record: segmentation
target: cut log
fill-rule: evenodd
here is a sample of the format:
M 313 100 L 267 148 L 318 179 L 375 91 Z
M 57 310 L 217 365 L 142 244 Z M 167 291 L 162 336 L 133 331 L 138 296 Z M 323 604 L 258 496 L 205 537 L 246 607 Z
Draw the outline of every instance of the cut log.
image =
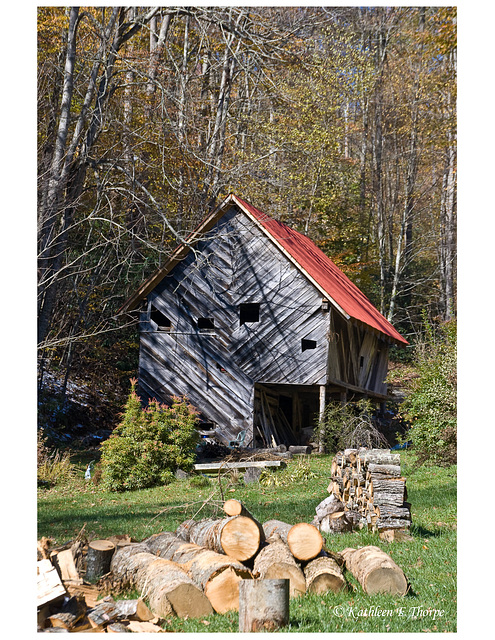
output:
M 131 632 L 130 628 L 124 624 L 120 622 L 110 623 L 106 628 L 106 632 L 109 633 L 114 633 Z
M 367 465 L 367 469 L 370 474 L 375 474 L 380 475 L 391 478 L 392 476 L 397 478 L 401 476 L 401 469 L 400 464 L 396 465 L 378 464 L 374 463 L 370 463 Z
M 320 523 L 320 531 L 327 533 L 341 533 L 345 532 L 352 531 L 354 525 L 347 519 L 345 511 L 339 511 L 328 515 L 323 518 Z
M 87 558 L 87 562 L 85 578 L 87 582 L 95 582 L 102 576 L 109 572 L 112 558 L 116 547 L 110 540 L 94 540 L 88 544 Z
M 321 520 L 326 516 L 337 511 L 344 511 L 344 505 L 333 493 L 316 506 L 316 514 L 319 520 Z
M 272 542 L 263 547 L 254 560 L 254 571 L 261 579 L 273 579 L 286 578 L 290 580 L 290 588 L 289 590 L 291 598 L 297 597 L 305 593 L 306 587 L 304 574 L 296 562 L 289 549 L 288 545 L 279 537 L 274 537 Z
M 378 593 L 388 593 L 402 596 L 406 594 L 407 590 L 407 581 L 401 569 L 392 559 L 392 558 L 376 546 L 367 546 L 360 549 L 347 548 L 339 553 L 345 558 L 346 567 L 359 582 L 367 594 L 372 595 Z
M 201 547 L 193 543 L 187 543 L 168 532 L 163 533 L 152 536 L 145 542 L 152 553 L 171 560 L 181 565 L 199 587 L 203 589 L 205 594 L 216 612 L 223 613 L 229 610 L 238 610 L 239 604 L 239 582 L 243 579 L 248 579 L 252 577 L 250 570 L 246 567 L 232 558 Z
M 256 520 L 243 504 L 239 501 L 235 499 L 229 499 L 224 503 L 223 508 L 224 512 L 229 516 L 236 516 L 240 515 Z
M 49 559 L 44 559 L 37 562 L 37 606 L 40 607 L 49 602 L 53 601 L 66 595 L 66 589 L 62 583 L 58 572 Z
M 143 594 L 149 601 L 152 612 L 157 616 L 166 617 L 174 613 L 181 618 L 188 617 L 193 618 L 211 614 L 213 610 L 206 596 L 186 573 L 182 567 L 172 561 L 160 558 L 149 552 L 143 552 L 133 553 L 131 545 L 121 548 L 116 552 L 112 561 L 111 569 L 115 576 L 127 578 L 131 584 L 142 590 Z
M 254 518 L 238 515 L 219 520 L 204 520 L 188 525 L 189 540 L 193 543 L 216 552 L 225 554 L 241 562 L 251 559 L 256 555 L 264 538 L 263 527 Z
M 317 556 L 321 551 L 323 547 L 323 539 L 319 531 L 313 524 L 303 523 L 298 523 L 293 525 L 276 520 L 270 520 L 263 524 L 263 530 L 267 539 L 278 535 L 287 544 L 292 555 L 297 559 L 301 561 L 307 561 Z
M 339 564 L 330 556 L 322 555 L 310 561 L 304 568 L 304 573 L 306 580 L 306 588 L 308 592 L 317 593 L 323 593 L 330 591 L 337 593 L 346 587 L 345 579 Z
M 116 600 L 116 606 L 119 612 L 119 617 L 122 618 L 146 621 L 153 619 L 155 615 L 148 607 L 141 598 L 128 600 Z
M 307 455 L 311 454 L 313 447 L 310 445 L 305 446 L 291 445 L 288 449 L 289 452 L 294 455 Z
M 130 621 L 127 627 L 130 632 L 141 633 L 155 633 L 164 632 L 163 628 L 156 624 L 150 621 L 140 622 L 142 621 Z
M 107 597 L 101 602 L 96 605 L 93 609 L 88 612 L 87 616 L 92 627 L 100 629 L 105 625 L 116 621 L 119 615 L 118 610 L 115 603 L 111 597 Z
M 389 450 L 377 449 L 368 449 L 370 450 L 363 449 L 358 452 L 358 454 L 362 464 L 366 466 L 370 464 L 389 465 L 400 466 L 400 454 L 392 454 Z
M 58 552 L 52 552 L 51 557 L 52 562 L 57 569 L 63 582 L 71 582 L 77 584 L 82 584 L 83 580 L 79 575 L 75 565 L 73 556 L 72 549 L 68 549 Z
M 286 626 L 289 622 L 289 579 L 263 579 L 261 580 L 241 580 L 239 591 L 239 632 L 249 632 L 272 631 Z
M 387 542 L 400 541 L 398 542 L 405 541 L 410 541 L 414 539 L 411 535 L 407 534 L 403 529 L 396 528 L 398 529 L 385 529 L 379 533 L 380 539 Z

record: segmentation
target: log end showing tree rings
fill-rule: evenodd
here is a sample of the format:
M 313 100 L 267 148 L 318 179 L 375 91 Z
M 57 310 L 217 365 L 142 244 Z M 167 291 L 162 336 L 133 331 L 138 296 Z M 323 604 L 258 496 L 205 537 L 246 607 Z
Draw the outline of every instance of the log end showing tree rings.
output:
M 403 596 L 407 593 L 407 581 L 402 571 L 385 567 L 374 570 L 367 576 L 365 584 L 365 589 L 368 594 L 371 595 L 382 593 L 388 593 Z
M 167 592 L 167 598 L 176 614 L 180 618 L 196 618 L 210 615 L 215 612 L 207 596 L 199 589 L 195 586 L 190 584 L 179 584 L 173 591 Z M 157 611 L 150 599 L 150 601 L 153 611 Z
M 223 508 L 226 514 L 230 516 L 241 515 L 243 511 L 243 506 L 238 500 L 234 499 L 229 499 L 224 503 Z
M 306 582 L 303 571 L 296 565 L 294 565 L 282 562 L 271 565 L 264 574 L 263 579 L 289 579 L 289 592 L 290 598 L 296 598 L 306 593 Z
M 291 528 L 287 536 L 287 543 L 291 552 L 295 558 L 301 561 L 308 561 L 318 556 L 322 549 L 324 541 L 319 531 L 312 524 L 304 523 L 298 523 Z
M 214 610 L 219 614 L 223 614 L 231 610 L 239 610 L 239 585 L 242 580 L 247 578 L 247 575 L 242 575 L 232 567 L 228 567 L 216 575 L 206 584 L 204 592 Z
M 238 516 L 229 521 L 223 526 L 221 536 L 221 545 L 225 554 L 241 562 L 251 559 L 258 551 L 261 543 L 261 533 L 258 524 L 250 518 L 242 516 Z

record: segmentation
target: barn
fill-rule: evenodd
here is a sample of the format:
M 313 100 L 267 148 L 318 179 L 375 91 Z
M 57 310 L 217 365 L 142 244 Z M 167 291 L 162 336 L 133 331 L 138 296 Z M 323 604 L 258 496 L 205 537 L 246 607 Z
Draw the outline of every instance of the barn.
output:
M 125 303 L 123 311 L 139 311 L 140 340 L 139 389 L 142 400 L 154 398 L 167 403 L 173 395 L 184 396 L 201 412 L 202 429 L 226 444 L 244 434 L 246 446 L 272 446 L 280 444 L 306 444 L 325 405 L 331 398 L 343 401 L 363 397 L 382 402 L 387 399 L 388 352 L 391 345 L 407 345 L 406 341 L 334 263 L 305 236 L 267 215 L 232 193 L 211 213 L 172 255 Z

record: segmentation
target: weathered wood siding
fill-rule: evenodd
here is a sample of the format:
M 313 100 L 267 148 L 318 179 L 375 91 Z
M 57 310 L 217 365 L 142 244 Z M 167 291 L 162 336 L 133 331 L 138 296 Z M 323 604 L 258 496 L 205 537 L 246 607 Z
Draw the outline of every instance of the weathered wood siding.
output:
M 321 293 L 284 257 L 267 237 L 234 206 L 195 249 L 164 278 L 148 297 L 148 312 L 141 316 L 140 387 L 143 395 L 165 401 L 172 395 L 186 395 L 206 418 L 221 425 L 226 439 L 233 438 L 239 430 L 252 428 L 255 382 L 310 385 L 325 384 L 328 355 L 328 334 L 330 314 L 321 310 Z M 243 303 L 260 303 L 259 322 L 240 324 L 239 307 Z M 156 325 L 148 319 L 152 304 L 171 321 L 170 332 L 156 331 Z M 198 318 L 212 318 L 215 328 L 211 330 L 198 330 Z M 313 341 L 314 348 L 302 349 L 302 339 Z
M 340 382 L 383 395 L 387 394 L 387 386 L 384 381 L 387 373 L 388 363 L 388 344 L 376 334 L 352 321 L 347 321 L 334 310 L 332 310 L 329 335 L 328 381 L 336 383 Z

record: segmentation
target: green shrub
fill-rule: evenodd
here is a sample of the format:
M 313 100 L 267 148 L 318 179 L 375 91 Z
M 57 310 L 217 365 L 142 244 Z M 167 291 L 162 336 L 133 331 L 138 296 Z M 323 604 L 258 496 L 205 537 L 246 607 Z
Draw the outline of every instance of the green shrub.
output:
M 456 352 L 457 346 L 456 321 L 450 321 L 434 328 L 429 322 L 425 322 L 426 327 L 425 338 L 416 348 L 416 362 L 419 376 L 409 383 L 409 393 L 401 408 L 401 413 L 412 425 L 404 437 L 412 442 L 420 463 L 427 462 L 438 464 L 455 464 L 457 449 L 457 396 L 456 392 L 457 382 Z
M 198 433 L 196 428 L 198 423 L 197 412 L 184 398 L 174 397 L 170 406 L 164 405 L 154 400 L 149 403 L 147 408 L 143 408 L 135 389 L 137 381 L 132 379 L 130 392 L 125 408 L 122 421 L 115 429 L 112 434 L 101 446 L 101 485 L 105 490 L 117 491 L 141 489 L 162 484 L 169 484 L 174 478 L 173 473 L 179 467 L 186 471 L 192 468 L 195 458 L 195 449 L 198 442 Z

